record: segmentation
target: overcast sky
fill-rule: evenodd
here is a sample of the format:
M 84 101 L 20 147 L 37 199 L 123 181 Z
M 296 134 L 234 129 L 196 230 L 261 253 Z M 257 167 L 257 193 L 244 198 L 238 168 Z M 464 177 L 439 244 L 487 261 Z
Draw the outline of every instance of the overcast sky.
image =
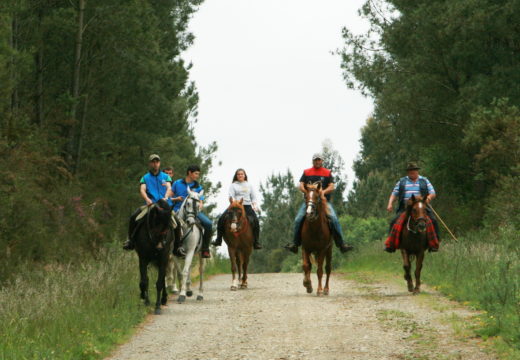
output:
M 194 128 L 198 144 L 206 145 L 213 141 L 218 142 L 217 162 L 221 160 L 222 166 L 215 166 L 209 177 L 214 181 L 222 181 L 223 189 L 216 200 L 220 211 L 226 206 L 227 190 L 235 170 L 240 167 L 245 168 L 252 184 L 257 188 L 270 174 L 292 170 L 296 182 L 304 169 L 310 167 L 312 154 L 320 150 L 323 141 L 329 137 L 347 164 L 345 171 L 350 184 L 354 177 L 351 166 L 359 151 L 360 129 L 373 109 L 372 101 L 361 96 L 360 92 L 348 90 L 343 80 L 339 56 L 330 53 L 343 46 L 341 30 L 345 25 L 355 33 L 362 33 L 368 24 L 358 16 L 357 11 L 365 0 L 327 0 L 322 2 L 305 0 L 206 0 L 191 21 L 190 30 L 196 37 L 194 45 L 182 56 L 192 64 L 191 79 L 195 81 L 200 96 L 198 122 Z

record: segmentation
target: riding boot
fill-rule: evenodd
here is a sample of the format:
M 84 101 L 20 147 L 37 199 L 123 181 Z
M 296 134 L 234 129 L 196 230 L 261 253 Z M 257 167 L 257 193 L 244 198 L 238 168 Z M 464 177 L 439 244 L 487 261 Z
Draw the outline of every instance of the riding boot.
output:
M 222 245 L 222 240 L 225 228 L 224 230 L 225 223 L 224 225 L 224 214 L 223 214 L 219 217 L 217 225 L 217 235 L 216 240 L 212 242 L 212 245 L 217 247 Z
M 174 237 L 173 252 L 172 250 L 173 255 L 177 256 L 178 257 L 184 258 L 186 254 L 184 249 L 182 246 L 182 231 L 180 225 L 175 229 L 174 230 Z
M 298 249 L 301 244 L 301 229 L 303 225 L 303 221 L 302 221 L 299 226 L 297 231 L 295 232 L 292 243 L 284 246 L 285 249 L 296 254 L 298 253 Z
M 211 231 L 205 231 L 203 235 L 202 245 L 201 252 L 201 257 L 204 258 L 210 258 L 211 256 L 209 249 L 209 247 L 211 239 L 212 234 Z
M 127 239 L 123 245 L 123 249 L 126 250 L 132 250 L 135 248 L 135 244 L 133 240 L 134 235 L 137 225 L 136 218 L 140 212 L 142 210 L 138 209 L 130 216 L 129 222 L 128 233 L 128 237 Z
M 354 249 L 353 246 L 348 245 L 344 242 L 343 238 L 334 227 L 335 226 L 331 226 L 332 233 L 336 247 L 343 253 L 345 253 Z
M 259 242 L 260 227 L 259 224 L 258 220 L 254 219 L 256 220 L 253 223 L 254 245 L 253 243 L 253 246 L 256 251 L 257 250 L 262 249 L 262 247 Z

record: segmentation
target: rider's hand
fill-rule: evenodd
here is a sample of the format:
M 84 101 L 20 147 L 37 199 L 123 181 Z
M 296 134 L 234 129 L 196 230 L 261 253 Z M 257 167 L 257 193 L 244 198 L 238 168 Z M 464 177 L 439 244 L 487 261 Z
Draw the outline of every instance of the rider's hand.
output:
M 393 210 L 392 204 L 390 204 L 388 205 L 386 210 L 389 212 L 392 212 Z
M 178 197 L 172 199 L 175 201 L 182 201 L 183 199 L 183 197 L 182 196 L 178 196 Z
M 148 199 L 150 198 L 145 198 L 147 199 L 144 201 L 146 201 L 146 205 L 149 206 L 153 204 L 152 200 Z
M 199 210 L 200 212 L 203 208 L 203 202 L 201 201 L 199 201 Z

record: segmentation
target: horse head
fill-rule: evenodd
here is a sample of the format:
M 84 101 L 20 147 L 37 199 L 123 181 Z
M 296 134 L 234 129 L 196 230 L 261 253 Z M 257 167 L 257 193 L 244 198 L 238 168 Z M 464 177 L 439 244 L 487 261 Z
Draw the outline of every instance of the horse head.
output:
M 319 180 L 318 182 L 305 184 L 305 188 L 306 192 L 305 191 L 306 211 L 306 217 L 311 220 L 317 219 L 317 207 L 321 200 L 322 196 L 322 184 Z
M 412 195 L 412 197 L 408 200 L 407 205 L 408 219 L 407 226 L 408 230 L 413 232 L 424 233 L 426 232 L 427 214 L 426 210 L 427 206 L 426 199 L 419 196 Z
M 192 191 L 188 186 L 188 195 L 185 200 L 183 206 L 183 212 L 184 218 L 189 225 L 195 224 L 199 209 L 199 202 L 203 193 L 203 190 L 199 193 Z
M 232 233 L 238 233 L 242 226 L 243 220 L 246 216 L 245 209 L 243 205 L 243 199 L 240 199 L 240 201 L 234 200 L 233 201 L 228 208 L 228 218 L 231 220 L 230 225 L 230 229 Z

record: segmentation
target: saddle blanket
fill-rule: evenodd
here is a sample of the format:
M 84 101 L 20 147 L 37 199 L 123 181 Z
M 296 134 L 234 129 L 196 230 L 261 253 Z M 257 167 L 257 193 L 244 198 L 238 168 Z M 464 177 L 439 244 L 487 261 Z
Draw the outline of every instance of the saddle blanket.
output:
M 406 212 L 403 212 L 396 221 L 391 230 L 390 234 L 385 242 L 385 247 L 395 249 L 399 249 L 400 241 L 402 230 L 407 220 Z M 429 247 L 435 249 L 439 249 L 439 241 L 433 224 L 430 218 L 427 216 L 426 229 L 426 233 Z

